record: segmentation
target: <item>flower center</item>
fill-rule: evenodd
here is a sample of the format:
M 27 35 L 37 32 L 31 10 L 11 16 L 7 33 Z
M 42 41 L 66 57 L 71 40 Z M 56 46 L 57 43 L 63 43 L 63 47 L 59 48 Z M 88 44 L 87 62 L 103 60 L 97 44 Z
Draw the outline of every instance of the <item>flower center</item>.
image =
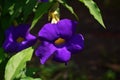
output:
M 15 40 L 19 43 L 20 43 L 25 40 L 24 39 L 23 37 L 19 37 Z
M 57 38 L 59 39 L 55 40 L 55 42 L 53 42 L 57 45 L 60 45 L 65 43 L 65 39 L 61 38 Z

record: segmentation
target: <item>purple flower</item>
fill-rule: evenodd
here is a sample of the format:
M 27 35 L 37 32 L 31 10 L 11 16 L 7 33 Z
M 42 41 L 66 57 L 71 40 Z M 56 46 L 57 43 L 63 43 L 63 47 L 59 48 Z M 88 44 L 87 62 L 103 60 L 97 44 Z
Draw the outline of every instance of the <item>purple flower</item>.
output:
M 40 59 L 41 64 L 44 64 L 47 59 L 52 55 L 53 55 L 53 60 L 60 62 L 62 62 L 66 63 L 70 60 L 71 56 L 71 54 L 73 54 L 78 51 L 81 51 L 83 49 L 84 45 L 84 39 L 82 35 L 80 34 L 75 34 L 76 22 L 68 19 L 62 19 L 64 20 L 60 20 L 57 24 L 53 24 L 49 23 L 44 25 L 42 29 L 40 30 L 38 34 L 41 40 L 41 44 L 40 45 L 36 50 L 35 52 L 36 56 L 38 56 Z
M 3 42 L 3 47 L 5 51 L 6 52 L 11 53 L 15 53 L 20 51 L 33 45 L 36 41 L 36 37 L 31 34 L 30 35 L 29 27 L 30 29 L 30 25 L 24 24 L 22 24 L 18 26 L 12 26 L 8 28 L 5 32 L 5 36 L 6 38 L 4 44 Z

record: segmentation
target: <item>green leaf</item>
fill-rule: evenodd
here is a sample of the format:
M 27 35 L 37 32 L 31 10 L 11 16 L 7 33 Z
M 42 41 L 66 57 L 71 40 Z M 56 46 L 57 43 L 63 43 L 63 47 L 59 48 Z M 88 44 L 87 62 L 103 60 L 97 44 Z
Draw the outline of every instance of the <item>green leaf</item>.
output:
M 20 14 L 22 13 L 22 9 L 24 6 L 26 2 L 26 0 L 4 0 L 6 1 L 2 4 L 6 5 L 3 7 L 3 9 L 1 17 L 2 21 L 1 19 L 1 25 L 3 28 L 4 29 L 8 28 L 13 22 L 13 21 L 17 19 L 19 21 L 21 21 L 21 17 L 20 19 L 21 15 Z
M 23 20 L 26 21 L 26 20 L 31 13 L 33 12 L 33 7 L 34 9 L 37 1 L 38 0 L 28 0 L 28 2 L 24 5 L 23 9 L 23 13 L 24 17 L 23 15 Z
M 15 0 L 4 0 L 4 2 L 2 2 L 3 6 L 2 15 L 7 15 L 5 14 L 9 13 L 10 6 L 11 8 L 15 2 Z
M 100 11 L 100 10 L 97 5 L 93 0 L 78 0 L 81 2 L 89 9 L 91 15 L 93 15 L 96 20 L 105 28 L 106 28 L 103 21 Z
M 0 48 L 0 64 L 4 59 L 5 61 L 5 54 L 3 48 Z
M 79 19 L 77 15 L 74 11 L 74 9 L 63 0 L 57 0 L 64 6 L 75 16 L 78 21 Z
M 22 18 L 19 18 L 20 14 L 22 13 L 22 9 L 24 6 L 26 2 L 26 0 L 21 0 L 23 1 L 16 0 L 14 5 L 13 12 L 10 19 L 9 23 L 11 24 L 15 19 L 16 18 L 20 20 Z
M 53 3 L 48 2 L 47 3 L 43 3 L 39 4 L 39 5 L 35 13 L 35 15 L 31 25 L 31 30 L 33 28 L 38 21 L 44 14 L 48 12 L 52 4 Z
M 11 57 L 6 66 L 5 71 L 5 80 L 12 80 L 18 75 L 21 70 L 23 70 L 24 67 L 25 69 L 26 63 L 26 62 L 31 60 L 32 55 L 33 51 L 32 47 L 31 47 L 29 48 L 28 48 L 22 51 Z

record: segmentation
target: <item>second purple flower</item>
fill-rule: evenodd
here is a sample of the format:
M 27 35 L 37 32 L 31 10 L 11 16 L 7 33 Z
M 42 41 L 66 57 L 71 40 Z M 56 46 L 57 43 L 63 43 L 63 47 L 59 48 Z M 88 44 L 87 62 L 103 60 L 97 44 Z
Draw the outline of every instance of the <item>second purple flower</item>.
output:
M 3 49 L 4 47 L 5 52 L 10 53 L 16 53 L 20 51 L 33 45 L 36 41 L 36 37 L 31 34 L 30 35 L 29 27 L 30 29 L 30 25 L 24 24 L 23 24 L 16 26 L 12 26 L 8 28 L 5 32 L 5 36 L 6 38 L 3 44 Z

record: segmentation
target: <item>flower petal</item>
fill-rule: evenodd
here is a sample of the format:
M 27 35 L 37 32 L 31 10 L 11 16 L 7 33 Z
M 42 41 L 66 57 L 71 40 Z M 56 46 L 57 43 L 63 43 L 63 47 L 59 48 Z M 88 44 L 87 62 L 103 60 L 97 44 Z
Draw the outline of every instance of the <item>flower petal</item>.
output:
M 29 31 L 30 25 L 26 24 L 21 24 L 19 25 L 15 27 L 16 26 L 12 26 L 7 30 L 11 31 L 12 35 L 13 35 L 13 39 L 15 40 L 19 37 L 21 37 L 25 38 L 27 36 L 25 35 L 29 33 Z M 21 31 L 22 31 L 22 32 L 21 33 Z
M 29 33 L 28 33 L 25 38 L 27 42 L 28 41 L 31 41 L 36 40 L 36 37 L 33 35 Z
M 57 49 L 55 53 L 54 58 L 55 61 L 67 63 L 70 59 L 71 57 L 71 52 L 66 49 L 66 47 L 62 47 L 64 48 Z
M 84 39 L 82 35 L 81 34 L 77 34 L 76 36 L 75 34 L 67 44 L 67 49 L 72 52 L 74 52 L 82 50 L 84 46 Z
M 49 43 L 50 42 L 43 41 L 39 47 L 37 48 L 35 52 L 36 56 L 38 56 L 40 59 L 41 64 L 44 64 L 47 59 L 54 53 L 56 49 L 53 44 Z
M 36 42 L 36 39 L 26 41 L 20 42 L 22 43 L 13 42 L 7 39 L 6 39 L 3 45 L 3 49 L 4 47 L 5 52 L 10 53 L 16 53 L 31 46 L 35 44 L 34 43 Z
M 55 24 L 47 23 L 49 24 L 45 24 L 41 30 L 39 31 L 38 36 L 41 38 L 43 38 L 50 41 L 53 41 L 59 37 L 58 34 L 57 28 L 56 24 Z
M 56 24 L 59 32 L 60 36 L 66 39 L 69 39 L 75 32 L 75 30 L 77 22 L 67 19 L 62 19 L 64 20 L 61 20 Z
M 14 42 L 13 42 L 7 41 L 9 42 L 5 42 L 3 45 L 3 49 L 4 47 L 5 52 L 10 53 L 15 53 L 19 51 L 18 48 L 18 44 L 17 44 Z

